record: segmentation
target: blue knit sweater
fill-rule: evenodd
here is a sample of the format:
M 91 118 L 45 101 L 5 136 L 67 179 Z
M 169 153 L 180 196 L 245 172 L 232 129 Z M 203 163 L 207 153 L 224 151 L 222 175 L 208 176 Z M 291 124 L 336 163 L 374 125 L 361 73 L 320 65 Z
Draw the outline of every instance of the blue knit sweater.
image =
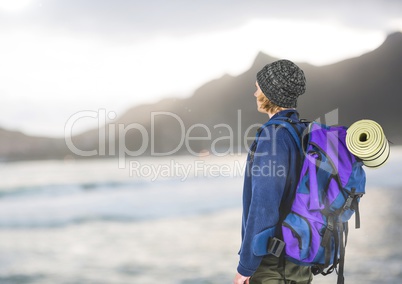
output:
M 250 152 L 247 159 L 246 171 L 244 180 L 243 195 L 242 238 L 242 244 L 239 252 L 240 258 L 239 264 L 237 269 L 240 274 L 244 276 L 251 276 L 257 269 L 263 257 L 256 255 L 253 246 L 257 235 L 276 225 L 279 219 L 279 208 L 281 203 L 290 200 L 289 189 L 294 187 L 297 182 L 298 164 L 300 160 L 300 154 L 295 141 L 288 130 L 274 125 L 263 125 L 253 158 Z M 274 115 L 271 119 L 290 116 L 293 121 L 298 121 L 298 113 L 294 110 L 284 110 Z M 303 124 L 296 124 L 300 131 L 304 130 Z

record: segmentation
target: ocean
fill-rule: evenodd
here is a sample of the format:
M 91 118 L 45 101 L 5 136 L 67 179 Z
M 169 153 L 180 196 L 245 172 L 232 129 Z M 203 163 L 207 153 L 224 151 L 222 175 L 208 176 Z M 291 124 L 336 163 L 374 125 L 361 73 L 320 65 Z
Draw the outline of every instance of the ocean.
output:
M 216 284 L 231 283 L 236 271 L 240 241 L 242 184 L 245 155 L 221 157 L 186 157 L 144 158 L 128 161 L 123 166 L 113 159 L 98 160 L 32 161 L 0 164 L 0 284 L 127 284 L 131 283 L 200 284 Z M 346 254 L 345 283 L 402 283 L 402 247 L 400 243 L 402 236 L 402 147 L 393 147 L 390 159 L 386 165 L 376 170 L 366 169 L 367 177 L 366 195 L 360 200 L 361 228 L 355 230 L 352 218 Z M 336 275 L 316 276 L 313 283 L 336 283 Z

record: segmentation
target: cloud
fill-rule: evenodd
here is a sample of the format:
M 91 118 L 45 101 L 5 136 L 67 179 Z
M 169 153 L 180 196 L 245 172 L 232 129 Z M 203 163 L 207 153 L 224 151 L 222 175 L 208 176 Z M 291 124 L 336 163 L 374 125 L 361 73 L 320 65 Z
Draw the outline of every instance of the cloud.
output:
M 286 19 L 301 20 L 306 19 L 319 21 L 331 19 L 338 22 L 358 28 L 371 28 L 384 29 L 389 28 L 390 20 L 401 19 L 402 2 L 395 0 L 362 0 L 350 1 L 346 0 L 332 1 L 312 0 L 308 1 L 286 0 L 280 1 L 252 0 L 248 1 L 236 0 L 222 0 L 218 1 L 208 0 L 201 1 L 173 0 L 132 1 L 122 0 L 30 0 L 29 7 L 19 14 L 8 15 L 3 10 L 2 24 L 11 27 L 22 27 L 27 26 L 54 30 L 60 32 L 67 32 L 85 36 L 97 36 L 132 41 L 162 35 L 182 37 L 201 33 L 238 28 L 253 19 Z M 269 36 L 268 30 L 265 36 Z
M 0 75 L 2 82 L 0 89 L 2 107 L 8 111 L 0 120 L 0 125 L 23 130 L 27 132 L 61 135 L 66 119 L 78 110 L 106 108 L 120 113 L 133 105 L 160 99 L 167 96 L 186 96 L 202 84 L 225 73 L 236 75 L 247 69 L 259 50 L 274 56 L 321 65 L 352 57 L 373 49 L 381 43 L 387 33 L 402 28 L 402 2 L 389 0 L 324 1 L 320 0 L 301 1 L 293 0 L 274 1 L 262 0 L 209 0 L 199 1 L 177 0 L 161 1 L 95 0 L 0 0 L 0 40 Z M 9 1 L 26 1 L 18 4 Z

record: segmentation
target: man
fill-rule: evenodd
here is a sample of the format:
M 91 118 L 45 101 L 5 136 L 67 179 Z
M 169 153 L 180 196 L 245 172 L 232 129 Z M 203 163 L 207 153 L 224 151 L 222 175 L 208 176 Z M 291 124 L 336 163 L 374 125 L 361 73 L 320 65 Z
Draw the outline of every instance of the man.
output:
M 248 157 L 243 192 L 242 241 L 240 251 L 240 259 L 234 284 L 255 284 L 259 283 L 268 284 L 290 283 L 307 284 L 312 282 L 312 275 L 309 267 L 303 267 L 282 259 L 270 254 L 258 252 L 257 244 L 263 243 L 267 244 L 270 237 L 275 237 L 277 231 L 277 225 L 285 204 L 290 203 L 294 187 L 297 183 L 300 160 L 300 153 L 297 147 L 296 142 L 287 129 L 273 125 L 261 127 L 258 141 L 251 147 Z M 303 72 L 299 67 L 289 60 L 280 60 L 267 65 L 257 73 L 256 88 L 254 95 L 257 100 L 258 111 L 267 114 L 270 119 L 285 118 L 296 122 L 300 121 L 296 109 L 298 97 L 305 92 L 305 77 Z M 306 126 L 300 123 L 294 123 L 300 134 Z M 281 261 L 282 265 L 278 265 Z

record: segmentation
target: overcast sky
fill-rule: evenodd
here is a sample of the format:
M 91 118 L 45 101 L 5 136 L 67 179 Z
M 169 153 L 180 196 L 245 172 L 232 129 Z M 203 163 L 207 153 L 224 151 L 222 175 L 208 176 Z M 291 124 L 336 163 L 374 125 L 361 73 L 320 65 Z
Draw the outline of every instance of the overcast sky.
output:
M 65 123 L 73 114 L 82 111 L 103 109 L 121 115 L 127 109 L 138 104 L 157 101 L 166 96 L 188 97 L 194 89 L 211 79 L 219 77 L 226 73 L 236 75 L 248 69 L 260 50 L 272 56 L 319 65 L 329 64 L 367 52 L 378 47 L 389 33 L 402 30 L 402 0 L 331 1 L 317 0 L 305 1 L 289 0 L 285 1 L 251 0 L 247 1 L 211 0 L 196 1 L 174 0 L 133 1 L 113 0 L 0 0 L 0 127 L 22 131 L 29 134 L 48 136 L 63 136 Z M 78 122 L 74 131 L 81 131 L 96 124 L 93 118 Z

